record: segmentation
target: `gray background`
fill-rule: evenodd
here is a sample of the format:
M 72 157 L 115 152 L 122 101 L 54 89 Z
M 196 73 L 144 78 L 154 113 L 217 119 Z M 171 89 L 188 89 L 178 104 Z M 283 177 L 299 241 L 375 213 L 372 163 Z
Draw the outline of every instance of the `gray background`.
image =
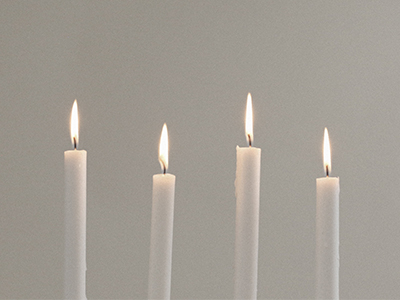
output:
M 81 120 L 80 149 L 88 150 L 87 294 L 90 299 L 138 299 L 147 297 L 152 175 L 160 172 L 157 153 L 162 124 L 168 122 L 170 137 L 170 172 L 177 176 L 172 271 L 172 298 L 211 299 L 231 298 L 233 294 L 235 203 L 234 189 L 236 145 L 245 146 L 244 119 L 246 94 L 252 92 L 255 115 L 255 146 L 262 148 L 259 273 L 259 298 L 310 298 L 314 297 L 315 178 L 323 176 L 322 155 L 323 128 L 329 127 L 333 159 L 332 176 L 340 176 L 341 187 L 340 202 L 340 298 L 400 298 L 400 206 L 399 167 L 400 135 L 399 131 L 400 95 L 400 1 L 5 1 L 0 3 L 0 195 L 0 298 L 62 298 L 63 270 L 63 151 L 70 149 L 69 120 L 73 100 L 78 99 Z

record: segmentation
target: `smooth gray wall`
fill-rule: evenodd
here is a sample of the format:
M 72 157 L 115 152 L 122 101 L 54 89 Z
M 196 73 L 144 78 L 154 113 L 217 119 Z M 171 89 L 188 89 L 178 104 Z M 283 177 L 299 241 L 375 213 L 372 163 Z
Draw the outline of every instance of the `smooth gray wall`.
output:
M 340 298 L 359 299 L 400 298 L 400 188 L 399 183 L 400 121 L 400 1 L 4 1 L 0 3 L 0 293 L 0 298 L 61 298 L 63 282 L 63 151 L 70 149 L 69 120 L 73 100 L 78 99 L 81 122 L 80 148 L 88 150 L 87 293 L 89 299 L 139 299 L 147 297 L 152 175 L 159 172 L 158 143 L 163 123 L 168 122 L 170 138 L 170 172 L 177 176 L 172 271 L 172 299 L 224 299 L 233 296 L 235 204 L 234 190 L 236 145 L 245 146 L 244 119 L 246 94 L 252 92 L 255 115 L 255 146 L 262 148 L 259 272 L 259 299 L 310 298 L 314 297 L 315 179 L 324 175 L 322 163 L 322 142 L 324 126 L 330 130 L 333 160 L 332 176 L 340 176 Z

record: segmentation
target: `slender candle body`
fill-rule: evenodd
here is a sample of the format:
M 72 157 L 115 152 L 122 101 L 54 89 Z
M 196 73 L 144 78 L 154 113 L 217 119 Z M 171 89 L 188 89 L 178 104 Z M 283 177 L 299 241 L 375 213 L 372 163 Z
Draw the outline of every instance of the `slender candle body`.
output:
M 64 293 L 65 299 L 86 299 L 86 207 L 87 152 L 84 150 L 72 150 L 64 152 L 65 180 L 65 270 Z
M 153 176 L 153 190 L 152 207 L 151 230 L 150 259 L 149 267 L 148 294 L 148 299 L 170 299 L 171 281 L 172 248 L 173 232 L 174 201 L 175 187 L 175 176 L 170 174 L 158 174 Z
M 326 178 L 317 178 L 316 183 L 317 194 L 316 201 L 316 299 L 339 299 L 339 195 L 340 189 L 339 182 L 339 178 L 324 177 Z
M 236 229 L 235 254 L 234 299 L 256 299 L 257 295 L 258 248 L 259 216 L 260 182 L 261 149 L 252 147 L 241 148 L 237 146 L 237 162 L 235 186 L 236 190 Z

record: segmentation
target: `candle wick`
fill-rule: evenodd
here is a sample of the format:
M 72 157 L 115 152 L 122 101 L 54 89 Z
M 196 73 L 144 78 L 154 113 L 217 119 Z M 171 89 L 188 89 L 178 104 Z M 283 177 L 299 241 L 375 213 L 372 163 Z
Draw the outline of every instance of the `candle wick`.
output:
M 166 174 L 167 169 L 164 162 L 162 160 L 162 166 L 163 174 Z
M 77 146 L 76 137 L 73 138 L 74 144 L 74 150 L 78 149 L 77 148 Z
M 329 168 L 327 164 L 326 167 L 326 176 L 329 177 Z
M 252 143 L 251 136 L 252 135 L 248 134 L 248 139 L 249 147 L 252 147 Z

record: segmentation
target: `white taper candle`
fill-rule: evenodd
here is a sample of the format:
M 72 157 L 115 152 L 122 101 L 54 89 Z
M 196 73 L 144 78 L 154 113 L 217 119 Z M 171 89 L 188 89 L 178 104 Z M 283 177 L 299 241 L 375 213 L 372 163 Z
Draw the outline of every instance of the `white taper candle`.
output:
M 325 127 L 324 140 L 324 169 L 327 176 L 316 180 L 316 271 L 316 299 L 339 299 L 339 193 L 340 191 L 339 178 L 333 178 L 328 176 L 331 171 L 331 160 L 329 138 L 327 129 Z
M 75 99 L 71 117 L 71 137 L 75 150 L 65 151 L 64 156 L 65 178 L 65 256 L 64 299 L 86 299 L 86 191 L 87 169 L 87 152 L 84 150 L 77 150 L 78 138 L 78 118 L 77 104 Z
M 250 147 L 241 148 L 237 146 L 237 160 L 235 185 L 236 203 L 236 228 L 235 251 L 234 299 L 257 299 L 257 293 L 258 252 L 259 224 L 260 177 L 261 149 L 252 147 L 253 135 L 251 96 L 249 92 L 247 102 L 246 125 L 246 134 L 248 141 Z
M 164 174 L 157 174 L 153 176 L 153 191 L 152 206 L 151 229 L 150 254 L 148 286 L 148 299 L 170 299 L 171 289 L 171 276 L 172 254 L 174 203 L 175 185 L 175 176 L 171 174 L 166 174 L 168 166 L 168 135 L 166 125 L 164 124 L 160 142 L 160 147 L 159 160 Z

